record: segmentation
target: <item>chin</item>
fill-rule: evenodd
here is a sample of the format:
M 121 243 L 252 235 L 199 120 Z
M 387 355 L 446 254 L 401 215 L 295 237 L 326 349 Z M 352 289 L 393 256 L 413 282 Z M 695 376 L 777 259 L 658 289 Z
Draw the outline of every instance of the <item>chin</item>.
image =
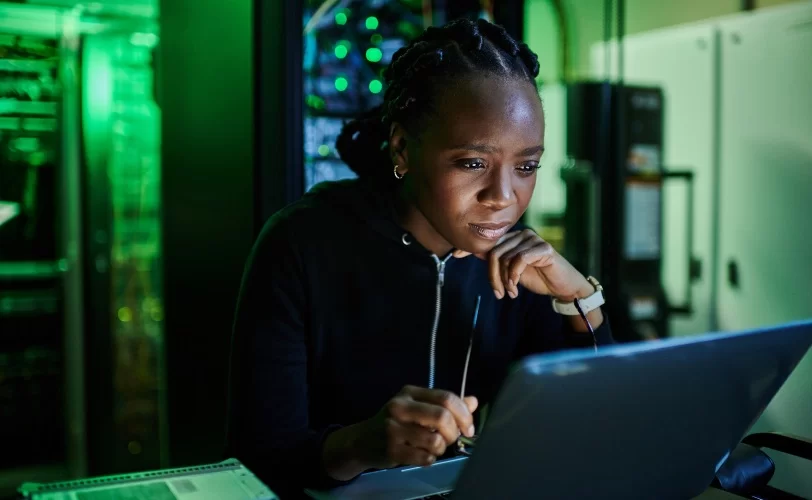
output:
M 472 253 L 473 254 L 488 254 L 496 245 L 498 241 L 491 241 L 477 237 L 473 237 L 467 234 L 465 234 L 458 238 L 457 239 L 457 243 L 453 245 L 457 249 Z

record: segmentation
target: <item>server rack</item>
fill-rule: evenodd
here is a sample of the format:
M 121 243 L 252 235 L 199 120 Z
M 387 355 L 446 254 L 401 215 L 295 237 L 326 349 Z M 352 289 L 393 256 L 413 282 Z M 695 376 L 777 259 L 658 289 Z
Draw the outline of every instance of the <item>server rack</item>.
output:
M 0 225 L 0 373 L 1 422 L 6 460 L 0 466 L 0 494 L 11 491 L 24 480 L 50 480 L 98 473 L 159 467 L 166 460 L 162 368 L 161 284 L 159 207 L 160 166 L 158 162 L 159 116 L 152 95 L 151 53 L 159 39 L 154 15 L 124 7 L 113 10 L 99 6 L 67 8 L 8 4 L 0 6 L 0 203 L 18 212 Z M 148 281 L 153 293 L 144 289 Z

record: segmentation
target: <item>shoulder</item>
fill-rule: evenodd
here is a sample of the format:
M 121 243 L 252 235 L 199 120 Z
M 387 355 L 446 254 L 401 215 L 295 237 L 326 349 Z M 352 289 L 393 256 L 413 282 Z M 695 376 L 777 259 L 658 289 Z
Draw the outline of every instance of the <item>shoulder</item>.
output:
M 317 242 L 325 236 L 329 228 L 346 223 L 353 218 L 353 214 L 343 204 L 344 200 L 351 198 L 360 188 L 354 179 L 345 181 L 327 182 L 316 186 L 300 199 L 277 212 L 266 221 L 257 241 L 258 245 L 268 242 L 285 242 L 295 245 L 301 245 L 310 242 Z

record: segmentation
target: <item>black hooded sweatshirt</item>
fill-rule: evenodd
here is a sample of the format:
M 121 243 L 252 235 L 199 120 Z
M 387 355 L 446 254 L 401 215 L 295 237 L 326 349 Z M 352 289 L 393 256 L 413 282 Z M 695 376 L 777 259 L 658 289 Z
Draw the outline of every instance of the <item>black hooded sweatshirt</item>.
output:
M 280 494 L 300 491 L 305 486 L 325 487 L 335 483 L 326 476 L 320 455 L 326 435 L 338 428 L 370 418 L 406 384 L 460 392 L 465 360 L 472 334 L 473 342 L 465 394 L 478 396 L 481 406 L 492 400 L 512 363 L 530 354 L 593 344 L 590 336 L 569 331 L 568 321 L 553 311 L 550 298 L 519 288 L 518 298 L 497 300 L 489 283 L 487 263 L 473 256 L 459 259 L 431 254 L 394 221 L 395 189 L 366 179 L 321 184 L 297 202 L 274 215 L 262 231 L 248 261 L 239 300 L 232 341 L 229 408 L 228 453 L 240 459 Z M 599 345 L 613 342 L 607 320 L 595 332 Z M 478 295 L 482 298 L 476 326 L 471 334 Z

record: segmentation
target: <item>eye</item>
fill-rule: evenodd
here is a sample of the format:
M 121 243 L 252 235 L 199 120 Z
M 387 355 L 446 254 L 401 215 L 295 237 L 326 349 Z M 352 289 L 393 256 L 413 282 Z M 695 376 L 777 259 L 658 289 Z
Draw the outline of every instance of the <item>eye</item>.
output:
M 465 160 L 461 160 L 457 163 L 461 168 L 469 170 L 478 170 L 486 167 L 484 160 L 478 159 L 466 159 Z
M 534 161 L 526 162 L 516 167 L 519 172 L 529 175 L 533 173 L 540 168 L 540 163 Z

